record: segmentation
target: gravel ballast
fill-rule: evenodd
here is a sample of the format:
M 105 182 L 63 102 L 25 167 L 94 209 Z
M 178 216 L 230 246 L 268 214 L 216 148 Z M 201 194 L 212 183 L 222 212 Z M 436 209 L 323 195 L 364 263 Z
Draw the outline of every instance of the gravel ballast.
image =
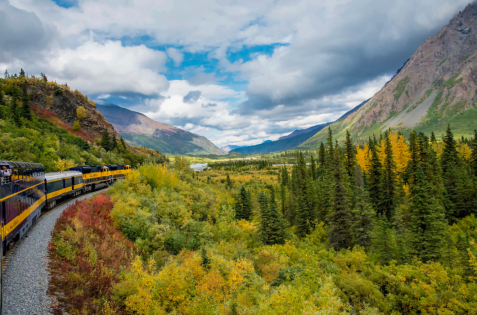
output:
M 2 315 L 16 315 L 51 314 L 50 310 L 50 306 L 54 301 L 47 294 L 49 280 L 48 263 L 48 245 L 51 238 L 51 234 L 57 219 L 65 209 L 76 201 L 89 198 L 99 192 L 94 192 L 79 197 L 64 203 L 43 215 L 37 222 L 18 243 L 12 252 L 3 274 L 3 304 Z

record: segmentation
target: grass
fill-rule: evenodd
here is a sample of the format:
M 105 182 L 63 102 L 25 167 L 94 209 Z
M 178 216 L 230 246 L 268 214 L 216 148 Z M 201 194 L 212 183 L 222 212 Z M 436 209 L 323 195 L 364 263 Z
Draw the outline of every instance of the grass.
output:
M 442 66 L 442 64 L 443 64 L 448 60 L 446 59 L 445 59 L 438 64 L 438 68 Z
M 410 79 L 407 75 L 405 79 L 400 80 L 397 86 L 394 91 L 395 92 L 394 96 L 396 100 L 399 100 L 400 96 L 401 98 L 402 93 L 404 93 L 406 85 L 410 82 Z
M 444 85 L 447 89 L 451 89 L 457 84 L 461 82 L 462 82 L 463 78 L 457 79 L 457 77 L 462 73 L 460 72 L 458 73 L 449 79 L 449 80 L 444 83 Z

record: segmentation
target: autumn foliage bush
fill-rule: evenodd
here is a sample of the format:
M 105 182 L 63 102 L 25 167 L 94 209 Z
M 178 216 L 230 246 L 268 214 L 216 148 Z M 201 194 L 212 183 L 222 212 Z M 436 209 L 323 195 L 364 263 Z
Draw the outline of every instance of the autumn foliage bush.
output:
M 58 302 L 55 308 L 56 314 L 62 314 L 62 309 L 71 314 L 78 314 L 123 313 L 118 304 L 109 300 L 113 287 L 119 280 L 121 272 L 125 272 L 129 267 L 133 252 L 133 244 L 124 238 L 113 226 L 112 220 L 109 215 L 113 205 L 109 197 L 100 195 L 88 200 L 78 201 L 64 211 L 54 228 L 52 240 L 49 245 L 51 278 L 48 292 L 55 297 Z

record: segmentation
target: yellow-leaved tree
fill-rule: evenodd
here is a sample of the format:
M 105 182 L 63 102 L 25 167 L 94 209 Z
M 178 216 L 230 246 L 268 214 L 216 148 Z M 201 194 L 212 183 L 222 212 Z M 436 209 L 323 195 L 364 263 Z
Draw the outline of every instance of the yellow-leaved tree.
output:
M 65 171 L 70 169 L 70 168 L 75 166 L 75 162 L 73 160 L 69 159 L 60 159 L 54 162 L 54 163 L 56 167 L 57 167 L 59 171 Z
M 85 108 L 82 106 L 78 106 L 76 110 L 76 114 L 77 118 L 82 119 L 86 118 L 87 116 Z

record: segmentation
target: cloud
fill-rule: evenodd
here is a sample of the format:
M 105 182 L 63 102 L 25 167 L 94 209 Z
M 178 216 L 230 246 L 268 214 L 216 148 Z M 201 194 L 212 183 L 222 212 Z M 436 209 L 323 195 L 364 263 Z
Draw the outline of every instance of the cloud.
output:
M 199 98 L 201 94 L 201 91 L 190 91 L 187 95 L 183 97 L 183 102 L 186 103 L 192 103 L 196 102 Z
M 0 0 L 0 64 L 5 64 L 9 62 L 17 62 L 24 63 L 32 61 L 36 58 L 46 49 L 51 45 L 54 39 L 55 30 L 43 24 L 35 13 L 25 11 L 12 6 L 7 0 Z
M 184 56 L 178 49 L 174 48 L 170 47 L 172 48 L 168 48 L 166 52 L 170 59 L 171 58 L 174 62 L 175 66 L 179 66 L 182 62 L 184 60 Z

